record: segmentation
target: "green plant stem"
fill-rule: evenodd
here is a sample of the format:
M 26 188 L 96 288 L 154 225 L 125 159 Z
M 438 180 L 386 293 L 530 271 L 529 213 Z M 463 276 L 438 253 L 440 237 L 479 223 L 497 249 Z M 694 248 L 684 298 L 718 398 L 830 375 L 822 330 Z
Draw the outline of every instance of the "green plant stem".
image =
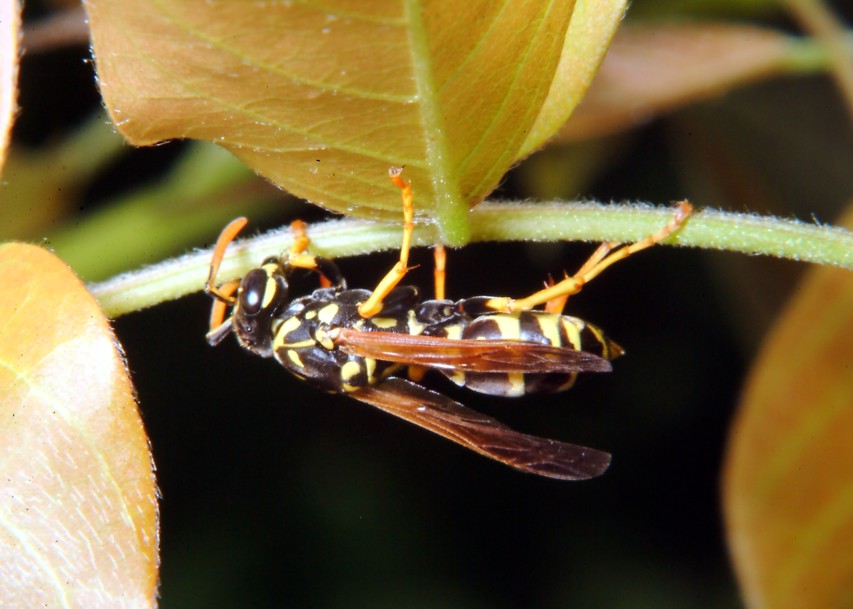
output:
M 672 209 L 639 204 L 627 205 L 606 205 L 595 203 L 487 203 L 479 206 L 469 214 L 473 241 L 634 241 L 654 232 L 667 223 L 672 216 Z M 853 269 L 853 233 L 844 229 L 756 215 L 703 210 L 693 216 L 683 230 L 668 240 L 667 244 L 767 255 Z M 89 286 L 109 317 L 114 317 L 199 291 L 204 287 L 211 256 L 211 250 L 200 250 Z M 398 248 L 401 240 L 400 225 L 383 225 L 362 220 L 344 219 L 313 225 L 309 228 L 312 252 L 329 257 L 345 257 Z M 292 240 L 289 229 L 283 228 L 236 242 L 230 247 L 217 279 L 221 282 L 240 277 L 266 257 L 286 251 Z M 428 246 L 437 242 L 435 226 L 416 226 L 413 242 L 415 246 Z

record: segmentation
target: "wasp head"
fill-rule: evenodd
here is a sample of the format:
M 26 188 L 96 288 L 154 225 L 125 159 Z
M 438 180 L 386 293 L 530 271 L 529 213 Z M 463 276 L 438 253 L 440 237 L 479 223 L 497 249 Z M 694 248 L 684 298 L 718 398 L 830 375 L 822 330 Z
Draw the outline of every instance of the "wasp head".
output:
M 274 259 L 270 259 L 258 268 L 254 269 L 244 276 L 240 283 L 232 316 L 232 329 L 240 343 L 250 350 L 264 357 L 272 357 L 272 324 L 286 306 L 288 297 L 288 284 L 280 264 Z

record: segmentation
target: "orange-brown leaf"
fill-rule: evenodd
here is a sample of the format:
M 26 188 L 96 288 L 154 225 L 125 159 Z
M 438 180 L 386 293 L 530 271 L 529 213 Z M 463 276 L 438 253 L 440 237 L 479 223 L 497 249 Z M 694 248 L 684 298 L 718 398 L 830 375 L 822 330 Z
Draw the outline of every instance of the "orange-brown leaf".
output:
M 568 141 L 608 134 L 648 120 L 658 114 L 698 100 L 721 94 L 732 88 L 782 71 L 790 58 L 791 38 L 774 30 L 733 23 L 677 22 L 625 26 L 617 33 L 589 93 L 560 132 L 559 140 Z
M 812 270 L 775 328 L 751 374 L 730 438 L 724 477 L 724 503 L 731 554 L 748 607 L 782 609 L 808 607 L 815 609 L 850 607 L 853 591 L 853 366 L 853 275 L 846 270 L 823 268 Z
M 20 5 L 16 2 L 1 2 L 0 7 L 0 174 L 5 161 L 11 133 L 11 129 L 16 111 L 17 89 L 17 78 L 19 61 L 20 13 Z
M 0 607 L 154 607 L 156 593 L 158 537 L 155 483 L 147 440 L 134 400 L 133 390 L 113 334 L 98 305 L 64 263 L 42 248 L 21 244 L 0 245 L 0 273 L 5 283 L 0 295 L 0 569 Z

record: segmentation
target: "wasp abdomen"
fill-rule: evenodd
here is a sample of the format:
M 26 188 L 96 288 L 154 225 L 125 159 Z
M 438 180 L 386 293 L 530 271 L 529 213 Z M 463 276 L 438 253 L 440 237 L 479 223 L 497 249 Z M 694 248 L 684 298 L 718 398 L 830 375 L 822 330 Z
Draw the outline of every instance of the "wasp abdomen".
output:
M 622 353 L 622 348 L 606 337 L 598 327 L 574 317 L 537 311 L 526 311 L 515 313 L 496 313 L 479 316 L 463 326 L 460 334 L 455 338 L 469 339 L 523 341 L 588 352 L 608 360 L 615 358 Z M 478 392 L 492 395 L 512 397 L 532 393 L 552 393 L 566 390 L 574 384 L 578 373 L 492 373 L 448 371 L 445 375 L 458 384 Z

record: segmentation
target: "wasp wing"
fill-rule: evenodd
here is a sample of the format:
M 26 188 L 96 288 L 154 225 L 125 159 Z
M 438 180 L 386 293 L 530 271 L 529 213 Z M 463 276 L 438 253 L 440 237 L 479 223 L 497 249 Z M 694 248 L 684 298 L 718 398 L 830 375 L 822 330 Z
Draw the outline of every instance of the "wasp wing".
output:
M 609 361 L 594 354 L 569 348 L 524 341 L 452 339 L 440 337 L 383 332 L 367 332 L 344 328 L 338 328 L 333 341 L 343 352 L 363 357 L 446 370 L 458 370 L 464 372 L 505 373 L 550 373 L 607 372 L 612 369 Z
M 602 474 L 609 467 L 610 455 L 602 451 L 520 433 L 492 418 L 470 409 L 448 397 L 401 378 L 389 378 L 378 385 L 362 388 L 348 395 L 422 427 L 483 455 L 525 472 L 558 479 L 571 480 L 588 479 Z

